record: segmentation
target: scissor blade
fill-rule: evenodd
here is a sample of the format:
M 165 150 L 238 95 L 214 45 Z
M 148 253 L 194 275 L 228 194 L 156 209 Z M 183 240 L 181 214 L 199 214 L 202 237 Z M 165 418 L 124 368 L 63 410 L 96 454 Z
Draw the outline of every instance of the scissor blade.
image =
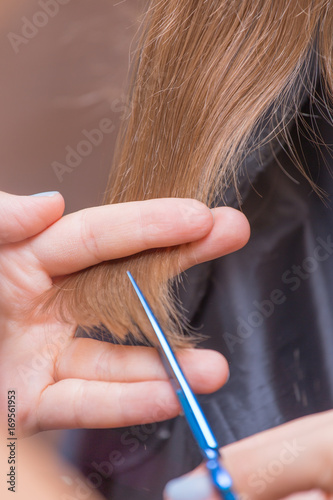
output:
M 148 303 L 136 282 L 130 272 L 126 271 L 137 294 L 160 343 L 160 353 L 165 364 L 167 372 L 174 384 L 177 396 L 184 411 L 184 414 L 204 456 L 208 459 L 207 453 L 211 449 L 218 449 L 218 444 L 203 413 L 199 404 L 186 379 L 170 346 L 161 328 Z

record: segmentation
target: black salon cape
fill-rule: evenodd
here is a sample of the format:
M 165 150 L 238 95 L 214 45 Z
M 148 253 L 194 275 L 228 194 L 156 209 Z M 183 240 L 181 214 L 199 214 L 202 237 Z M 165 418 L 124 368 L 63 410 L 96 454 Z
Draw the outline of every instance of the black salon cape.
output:
M 297 170 L 283 145 L 269 154 L 254 155 L 245 163 L 239 183 L 243 199 L 242 209 L 250 222 L 252 233 L 249 243 L 240 251 L 194 268 L 188 272 L 182 297 L 193 326 L 208 337 L 200 346 L 219 351 L 225 355 L 230 365 L 230 380 L 222 389 L 213 394 L 199 398 L 221 446 L 304 415 L 330 409 L 333 403 L 333 217 L 332 206 L 333 180 L 330 170 L 333 166 L 332 158 L 325 145 L 314 146 L 312 138 L 326 145 L 333 145 L 333 129 L 327 112 L 317 103 L 310 111 L 306 101 L 302 108 L 303 118 L 311 124 L 317 134 L 304 134 L 304 125 L 291 128 L 291 135 L 302 161 L 318 186 L 327 193 L 322 199 L 315 193 L 308 182 Z M 164 485 L 170 479 L 186 473 L 201 463 L 201 456 L 183 417 L 179 417 L 162 423 L 110 430 L 74 431 L 67 442 L 67 454 L 109 500 L 161 500 Z M 235 200 L 230 199 L 229 204 L 237 206 Z

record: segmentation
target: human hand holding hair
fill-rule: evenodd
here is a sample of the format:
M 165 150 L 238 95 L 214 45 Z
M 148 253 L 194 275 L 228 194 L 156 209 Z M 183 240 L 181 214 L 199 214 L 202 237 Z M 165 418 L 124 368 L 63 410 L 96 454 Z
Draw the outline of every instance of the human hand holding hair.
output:
M 0 285 L 1 349 L 0 377 L 1 395 L 12 389 L 17 389 L 17 430 L 23 436 L 42 430 L 60 428 L 96 428 L 124 426 L 167 419 L 177 415 L 179 407 L 156 351 L 152 348 L 114 345 L 89 338 L 75 338 L 76 324 L 61 321 L 55 312 L 51 314 L 37 308 L 33 313 L 29 309 L 39 296 L 54 286 L 56 279 L 103 261 L 132 255 L 147 249 L 180 245 L 180 265 L 184 269 L 198 263 L 236 250 L 245 244 L 249 236 L 249 227 L 246 218 L 238 211 L 228 208 L 215 209 L 215 218 L 205 205 L 194 200 L 172 199 L 160 199 L 91 208 L 62 217 L 65 202 L 59 192 L 50 196 L 22 197 L 0 193 L 0 211 L 5 215 L 0 226 Z M 226 381 L 228 370 L 226 361 L 220 354 L 210 351 L 187 349 L 179 353 L 179 360 L 195 391 L 199 393 L 214 392 Z M 6 398 L 2 398 L 2 405 L 6 404 Z
M 183 200 L 152 200 L 148 202 L 92 208 L 61 218 L 65 202 L 58 192 L 50 196 L 20 197 L 0 192 L 1 223 L 0 228 L 0 303 L 2 330 L 1 341 L 0 381 L 2 394 L 14 387 L 18 393 L 17 419 L 18 429 L 22 436 L 46 429 L 72 427 L 106 427 L 128 425 L 173 417 L 179 412 L 178 405 L 155 350 L 150 348 L 117 346 L 91 339 L 74 338 L 75 324 L 62 324 L 54 317 L 35 317 L 34 321 L 25 317 L 25 306 L 40 293 L 52 286 L 52 278 L 105 258 L 111 258 L 117 252 L 129 253 L 157 245 L 182 244 L 182 267 L 186 267 L 236 249 L 246 242 L 249 233 L 246 220 L 238 211 L 223 208 L 215 210 L 214 224 L 204 205 L 197 204 L 197 217 L 184 219 L 180 215 L 186 204 Z M 298 420 L 259 434 L 223 448 L 224 464 L 230 472 L 242 500 L 274 500 L 292 494 L 287 500 L 320 500 L 333 498 L 333 445 L 332 440 L 333 410 Z M 184 370 L 196 392 L 212 392 L 225 382 L 228 370 L 225 359 L 215 351 L 185 350 L 178 354 Z M 204 468 L 199 468 L 187 477 L 185 491 L 199 493 L 199 486 L 209 492 L 199 500 L 216 500 L 204 475 Z M 169 500 L 185 500 L 184 484 L 168 486 Z M 118 231 L 112 245 L 108 237 Z M 154 227 L 149 226 L 151 213 L 154 217 Z M 277 461 L 280 468 L 276 477 Z M 140 230 L 135 222 L 141 221 Z

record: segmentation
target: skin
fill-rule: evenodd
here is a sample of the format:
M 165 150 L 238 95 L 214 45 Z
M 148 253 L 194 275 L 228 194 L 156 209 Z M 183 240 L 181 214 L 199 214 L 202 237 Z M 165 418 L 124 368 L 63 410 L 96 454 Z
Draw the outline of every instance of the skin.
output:
M 74 339 L 75 325 L 64 324 L 52 317 L 39 317 L 32 320 L 26 311 L 27 304 L 51 286 L 56 278 L 105 260 L 132 254 L 150 248 L 182 244 L 181 264 L 184 269 L 203 261 L 219 257 L 242 247 L 249 239 L 249 226 L 245 217 L 238 211 L 228 208 L 215 209 L 213 214 L 203 205 L 192 200 L 161 199 L 88 209 L 63 217 L 64 201 L 60 194 L 49 197 L 19 197 L 0 192 L 0 286 L 1 350 L 0 378 L 1 394 L 5 394 L 9 388 L 15 388 L 18 394 L 16 419 L 17 431 L 24 436 L 44 429 L 80 427 L 107 427 L 137 424 L 173 417 L 178 414 L 179 408 L 155 350 L 149 348 L 113 346 L 90 339 Z M 333 486 L 333 411 L 295 421 L 223 448 L 224 463 L 233 477 L 236 490 L 252 500 L 272 500 L 289 496 L 288 500 L 332 498 Z M 197 350 L 179 352 L 179 360 L 195 392 L 212 392 L 222 386 L 228 375 L 227 363 L 219 353 Z M 281 444 L 296 439 L 302 449 L 294 460 L 284 466 L 277 480 L 266 481 L 262 493 L 250 484 L 250 476 L 268 468 L 270 463 L 280 457 Z M 42 450 L 34 460 L 28 443 L 21 451 L 22 469 L 28 473 L 22 484 L 35 488 L 31 480 L 36 465 L 36 473 L 40 472 Z M 49 464 L 49 474 L 54 473 L 56 460 L 46 452 L 43 464 Z M 46 484 L 31 494 L 31 498 L 44 497 L 48 488 Z M 5 434 L 6 399 L 2 398 L 2 426 Z M 64 484 L 55 480 L 52 490 L 55 494 L 63 490 Z M 199 468 L 191 474 L 205 474 L 204 468 Z M 216 500 L 211 495 L 207 500 Z
M 89 339 L 74 338 L 76 325 L 62 323 L 54 317 L 28 314 L 27 309 L 32 300 L 51 287 L 57 278 L 103 261 L 133 254 L 146 249 L 174 245 L 182 245 L 181 264 L 184 269 L 203 261 L 218 257 L 242 247 L 249 239 L 249 226 L 245 217 L 238 211 L 228 208 L 216 208 L 213 213 L 203 204 L 194 200 L 161 199 L 92 208 L 62 217 L 65 202 L 60 194 L 49 197 L 20 197 L 0 192 L 0 245 L 0 299 L 1 345 L 0 383 L 1 395 L 14 387 L 18 394 L 16 421 L 17 431 L 23 437 L 45 429 L 117 427 L 167 419 L 179 414 L 179 407 L 155 350 L 150 348 L 116 346 Z M 196 392 L 205 393 L 217 390 L 226 380 L 228 373 L 227 363 L 221 355 L 213 351 L 187 350 L 178 354 L 185 373 Z M 6 406 L 6 399 L 2 398 L 1 404 Z
M 44 442 L 40 435 L 36 435 L 32 437 L 18 441 L 16 446 L 17 458 L 15 469 L 15 475 L 16 479 L 15 492 L 8 490 L 7 475 L 9 471 L 7 442 L 6 435 L 0 435 L 0 464 L 2 473 L 0 479 L 0 492 L 2 500 L 10 500 L 14 498 L 16 500 L 72 500 L 76 499 L 103 500 L 104 497 L 98 493 L 96 489 L 90 488 L 88 483 L 78 470 L 62 460 L 57 456 L 52 448 Z M 79 490 L 80 486 L 82 491 L 81 496 Z
M 225 447 L 221 451 L 223 458 L 223 463 L 233 479 L 235 491 L 239 494 L 241 500 L 324 500 L 333 499 L 333 410 L 302 418 L 243 440 Z M 205 466 L 201 466 L 186 477 L 202 476 L 207 473 Z M 218 495 L 211 492 L 204 500 L 221 500 Z M 165 495 L 165 500 L 173 500 Z
M 244 492 L 253 500 L 278 499 L 297 492 L 306 491 L 312 491 L 307 494 L 303 492 L 301 498 L 324 498 L 330 498 L 333 491 L 333 411 L 323 412 L 323 413 L 302 418 L 244 440 L 225 449 L 226 463 L 235 473 L 235 484 L 237 491 Z M 262 468 L 269 472 L 261 492 L 256 483 L 249 481 L 252 473 L 258 475 Z M 274 477 L 271 473 L 273 461 L 279 461 L 281 465 L 278 475 Z M 292 445 L 293 452 L 285 452 Z M 242 455 L 242 462 L 238 461 Z

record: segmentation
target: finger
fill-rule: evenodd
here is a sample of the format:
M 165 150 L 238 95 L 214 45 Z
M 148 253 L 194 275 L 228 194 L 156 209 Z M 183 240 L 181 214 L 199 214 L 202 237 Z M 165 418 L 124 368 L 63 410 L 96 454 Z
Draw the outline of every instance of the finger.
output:
M 333 421 L 333 411 L 303 418 L 259 434 L 223 448 L 222 452 L 224 465 L 233 479 L 235 490 L 243 498 L 254 500 L 277 500 L 302 491 L 307 494 L 317 494 L 313 490 L 333 493 L 333 476 L 331 472 L 333 468 L 333 437 L 331 432 Z M 196 476 L 197 491 L 201 490 L 199 495 L 195 496 L 195 500 L 216 500 L 205 467 L 200 466 L 195 472 Z M 171 500 L 178 500 L 185 489 L 184 482 L 190 480 L 193 475 L 189 474 L 171 482 L 166 489 L 166 499 Z M 183 493 L 182 500 L 190 499 Z
M 303 492 L 293 495 L 287 497 L 282 500 L 328 500 L 332 499 L 332 496 L 324 492 L 317 490 L 313 490 L 309 492 Z
M 0 244 L 12 243 L 24 240 L 41 232 L 61 217 L 64 210 L 64 201 L 60 193 L 56 192 L 46 193 L 40 196 L 17 196 L 0 191 Z
M 206 235 L 213 228 L 213 216 L 210 210 L 203 204 L 195 200 L 185 199 L 173 199 L 169 198 L 102 206 L 84 210 L 64 217 L 55 224 L 32 241 L 31 247 L 38 259 L 51 276 L 58 276 L 72 273 L 104 261 L 128 256 L 147 249 L 177 245 L 199 239 Z
M 200 240 L 192 242 L 182 247 L 179 264 L 181 270 L 187 269 L 199 263 L 215 259 L 227 254 L 235 251 L 243 247 L 247 242 L 250 236 L 250 227 L 247 218 L 239 211 L 229 207 L 221 207 L 213 210 L 214 216 L 214 225 L 212 230 Z
M 333 471 L 333 436 L 331 431 L 333 422 L 333 411 L 302 418 L 268 431 L 266 431 L 228 447 L 223 450 L 226 465 L 234 478 L 237 491 L 243 491 L 255 500 L 276 500 L 301 491 L 309 491 L 316 489 L 333 492 L 333 475 L 327 471 Z M 242 455 L 243 466 L 239 467 L 239 460 Z M 246 461 L 251 459 L 251 464 L 245 465 Z
M 122 346 L 110 344 L 91 339 L 77 338 L 70 345 L 59 357 L 56 368 L 57 380 L 61 380 L 70 378 L 101 381 L 118 382 L 135 382 L 159 380 L 169 380 L 156 349 L 145 347 Z M 209 393 L 218 390 L 227 380 L 229 371 L 227 362 L 221 354 L 211 350 L 193 349 L 185 349 L 176 354 L 179 362 L 194 391 L 200 393 Z
M 36 431 L 53 429 L 88 428 L 111 428 L 156 422 L 175 417 L 179 414 L 180 408 L 174 392 L 169 382 L 165 381 L 155 381 L 131 383 L 110 383 L 106 382 L 71 379 L 66 379 L 47 387 L 42 394 L 36 411 L 38 424 Z

